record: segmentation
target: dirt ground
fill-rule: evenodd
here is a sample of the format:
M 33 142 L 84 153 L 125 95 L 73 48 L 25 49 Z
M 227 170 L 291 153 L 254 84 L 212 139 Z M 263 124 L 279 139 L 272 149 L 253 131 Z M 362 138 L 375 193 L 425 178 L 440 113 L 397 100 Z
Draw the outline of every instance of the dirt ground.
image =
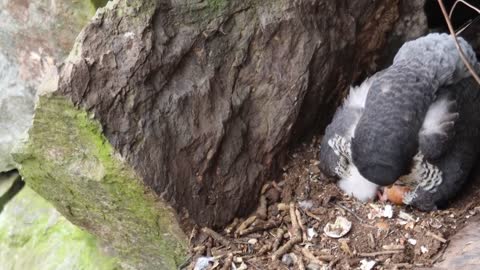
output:
M 318 160 L 319 138 L 314 138 L 310 144 L 301 145 L 289 154 L 289 160 L 283 171 L 281 178 L 266 184 L 263 189 L 259 207 L 255 213 L 244 219 L 237 219 L 223 231 L 215 232 L 207 228 L 193 228 L 191 236 L 191 257 L 187 269 L 360 269 L 407 269 L 428 268 L 440 260 L 452 236 L 480 213 L 480 201 L 476 199 L 480 194 L 480 177 L 474 177 L 454 202 L 445 210 L 426 213 L 404 206 L 398 206 L 378 201 L 363 203 L 343 194 L 336 186 L 334 180 L 325 178 L 318 168 Z M 327 223 L 334 223 L 337 217 L 343 217 L 348 220 L 344 229 L 349 232 L 340 238 L 329 237 L 324 232 Z M 338 232 L 343 228 L 334 228 L 333 233 Z M 388 212 L 390 205 L 393 213 Z M 348 221 L 352 224 L 349 230 Z

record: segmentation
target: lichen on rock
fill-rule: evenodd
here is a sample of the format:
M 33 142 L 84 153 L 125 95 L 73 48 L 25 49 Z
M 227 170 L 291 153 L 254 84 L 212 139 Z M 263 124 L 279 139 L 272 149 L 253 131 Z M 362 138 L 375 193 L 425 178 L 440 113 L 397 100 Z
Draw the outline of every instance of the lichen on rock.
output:
M 154 197 L 150 191 L 145 188 L 136 174 L 115 152 L 103 135 L 100 126 L 87 112 L 77 109 L 65 98 L 53 95 L 40 97 L 37 105 L 33 126 L 30 130 L 28 143 L 13 156 L 20 165 L 20 172 L 25 179 L 28 185 L 54 204 L 57 209 L 73 223 L 90 231 L 110 246 L 121 259 L 119 264 L 126 269 L 173 269 L 183 262 L 186 251 L 186 239 L 179 227 L 169 206 L 159 199 Z
M 0 172 L 11 170 L 16 167 L 10 154 L 14 146 L 26 137 L 26 133 L 31 124 L 34 106 L 34 101 L 37 88 L 43 78 L 57 73 L 57 65 L 68 54 L 77 34 L 81 29 L 95 13 L 95 8 L 92 0 L 70 1 L 52 1 L 48 0 L 28 1 L 21 1 L 8 0 L 0 2 L 0 12 L 2 20 L 2 27 L 0 27 Z M 97 4 L 101 5 L 104 0 L 96 0 Z
M 29 188 L 25 187 L 14 199 L 7 204 L 0 216 L 0 255 L 1 269 L 8 270 L 41 269 L 57 270 L 70 269 L 87 269 L 110 270 L 119 269 L 115 258 L 108 255 L 101 251 L 95 237 L 72 224 L 65 218 L 49 203 Z M 0 179 L 0 195 L 12 183 L 6 179 Z

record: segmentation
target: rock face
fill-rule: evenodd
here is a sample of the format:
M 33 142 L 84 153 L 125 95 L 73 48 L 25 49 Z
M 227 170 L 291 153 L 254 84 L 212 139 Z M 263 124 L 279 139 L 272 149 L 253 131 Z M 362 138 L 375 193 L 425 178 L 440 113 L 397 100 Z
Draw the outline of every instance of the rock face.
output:
M 75 224 L 86 229 L 101 239 L 102 243 L 115 250 L 114 255 L 120 257 L 119 264 L 124 269 L 146 270 L 153 269 L 175 269 L 184 262 L 186 250 L 186 238 L 176 221 L 173 211 L 163 200 L 154 197 L 151 191 L 145 188 L 139 177 L 114 151 L 103 135 L 99 124 L 92 117 L 84 111 L 74 108 L 72 103 L 63 97 L 54 96 L 41 96 L 37 102 L 33 125 L 29 132 L 29 142 L 13 156 L 20 165 L 18 169 L 29 186 L 53 204 L 57 210 Z
M 13 200 L 9 202 L 0 216 L 0 253 L 1 269 L 8 270 L 43 269 L 57 270 L 70 269 L 88 269 L 109 270 L 118 269 L 115 259 L 111 258 L 100 251 L 96 240 L 93 236 L 73 225 L 57 211 L 53 206 L 30 189 L 25 187 Z M 0 178 L 0 195 L 8 188 L 12 181 Z
M 5 55 L 0 53 L 0 172 L 11 170 L 15 168 L 15 164 L 11 155 L 13 147 L 21 140 L 27 138 L 26 133 L 31 124 L 33 113 L 35 91 L 31 88 L 25 85 L 18 79 L 19 75 L 18 67 L 11 62 Z
M 46 76 L 57 77 L 57 66 L 69 52 L 77 34 L 95 12 L 95 8 L 89 0 L 74 1 L 42 0 L 2 0 L 0 4 L 1 25 L 0 30 L 0 173 L 17 167 L 10 154 L 18 142 L 27 138 L 26 133 L 32 123 L 35 95 L 41 81 Z M 118 269 L 113 259 L 102 254 L 94 236 L 76 227 L 65 219 L 48 203 L 26 186 L 6 207 L 0 214 L 0 268 L 5 270 L 36 269 Z M 3 186 L 9 184 L 0 178 L 0 194 L 4 193 Z M 98 5 L 106 1 L 98 0 Z
M 385 43 L 387 33 L 397 20 L 399 11 L 398 1 L 340 1 L 336 0 L 308 1 L 273 0 L 269 1 L 182 1 L 114 1 L 85 28 L 60 76 L 59 93 L 70 98 L 75 104 L 93 113 L 100 122 L 109 141 L 134 168 L 149 186 L 178 210 L 203 225 L 222 226 L 235 215 L 247 214 L 255 204 L 259 189 L 281 159 L 281 154 L 294 135 L 301 136 L 321 127 L 328 119 L 347 86 L 362 73 L 368 73 L 371 62 Z
M 26 138 L 26 133 L 31 124 L 33 111 L 36 88 L 45 75 L 51 75 L 57 72 L 56 62 L 61 62 L 71 48 L 77 34 L 95 12 L 95 8 L 90 1 L 86 0 L 73 2 L 69 1 L 52 1 L 48 0 L 28 1 L 5 0 L 0 2 L 0 16 L 2 21 L 0 29 L 0 172 L 13 169 L 15 165 L 10 154 L 15 144 Z

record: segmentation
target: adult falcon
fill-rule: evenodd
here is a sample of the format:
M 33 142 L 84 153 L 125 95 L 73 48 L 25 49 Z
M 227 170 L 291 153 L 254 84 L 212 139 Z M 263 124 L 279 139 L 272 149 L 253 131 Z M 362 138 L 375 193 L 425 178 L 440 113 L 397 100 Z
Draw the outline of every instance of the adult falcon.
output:
M 470 75 L 456 50 L 453 38 L 445 34 L 432 34 L 404 44 L 395 57 L 393 65 L 376 74 L 357 87 L 352 88 L 348 97 L 335 114 L 332 123 L 327 127 L 320 151 L 321 168 L 329 176 L 336 175 L 341 178 L 339 185 L 343 190 L 362 200 L 366 200 L 375 197 L 378 185 L 386 186 L 394 183 L 400 176 L 408 174 L 412 169 L 412 161 L 439 159 L 451 143 L 455 133 L 454 123 L 458 120 L 459 114 L 456 110 L 456 97 L 444 93 L 440 90 L 450 85 L 454 85 Z M 473 49 L 461 38 L 459 43 L 471 63 L 477 65 Z

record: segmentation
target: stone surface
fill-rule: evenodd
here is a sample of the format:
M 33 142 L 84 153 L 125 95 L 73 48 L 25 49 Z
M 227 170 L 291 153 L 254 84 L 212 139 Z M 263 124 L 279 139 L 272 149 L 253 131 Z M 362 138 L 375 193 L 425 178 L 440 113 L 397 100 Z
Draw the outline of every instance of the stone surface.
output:
M 78 38 L 74 49 L 60 76 L 59 92 L 72 99 L 73 103 L 93 113 L 100 122 L 109 141 L 135 169 L 147 184 L 185 216 L 202 225 L 219 226 L 226 224 L 236 215 L 245 215 L 255 206 L 259 189 L 281 162 L 287 144 L 323 127 L 349 84 L 362 73 L 368 73 L 372 62 L 385 44 L 386 33 L 391 30 L 399 15 L 398 1 L 343 1 L 333 0 L 311 1 L 304 0 L 236 1 L 122 1 L 111 1 L 105 10 L 97 15 Z
M 0 215 L 0 268 L 4 270 L 23 270 L 27 269 L 50 270 L 77 269 L 89 269 L 108 270 L 119 269 L 116 265 L 116 261 L 100 251 L 97 241 L 92 235 L 76 227 L 63 217 L 53 206 L 26 186 L 14 199 L 7 204 L 4 210 Z M 0 176 L 0 194 L 4 193 L 12 182 Z
M 10 154 L 14 145 L 26 138 L 26 132 L 31 124 L 34 104 L 35 91 L 40 82 L 45 75 L 51 75 L 57 72 L 57 64 L 62 61 L 71 48 L 76 36 L 95 11 L 94 5 L 89 0 L 75 1 L 41 0 L 37 1 L 23 0 L 5 0 L 0 2 L 0 17 L 2 21 L 0 29 L 0 172 L 13 169 L 15 165 Z
M 175 269 L 184 261 L 186 252 L 186 238 L 175 219 L 172 209 L 162 200 L 154 197 L 151 191 L 146 189 L 138 176 L 114 151 L 110 144 L 104 138 L 99 124 L 86 112 L 75 108 L 71 102 L 62 97 L 54 96 L 41 96 L 37 104 L 33 125 L 29 132 L 29 142 L 13 156 L 20 165 L 19 170 L 29 186 L 51 202 L 58 210 L 74 224 L 86 229 L 97 237 L 119 257 L 119 264 L 124 269 Z
M 33 109 L 35 92 L 33 88 L 26 86 L 23 82 L 18 79 L 19 75 L 18 66 L 14 65 L 10 60 L 6 58 L 4 54 L 0 53 L 0 172 L 7 171 L 15 168 L 15 164 L 10 154 L 15 144 L 27 137 L 26 133 L 31 124 L 33 113 Z
M 379 64 L 380 70 L 386 66 L 391 64 L 396 53 L 405 41 L 410 41 L 428 33 L 428 26 L 427 17 L 424 11 L 425 0 L 415 0 L 411 1 L 399 1 L 399 18 L 395 24 L 392 31 L 388 36 L 387 46 L 385 46 L 385 49 L 379 60 Z

